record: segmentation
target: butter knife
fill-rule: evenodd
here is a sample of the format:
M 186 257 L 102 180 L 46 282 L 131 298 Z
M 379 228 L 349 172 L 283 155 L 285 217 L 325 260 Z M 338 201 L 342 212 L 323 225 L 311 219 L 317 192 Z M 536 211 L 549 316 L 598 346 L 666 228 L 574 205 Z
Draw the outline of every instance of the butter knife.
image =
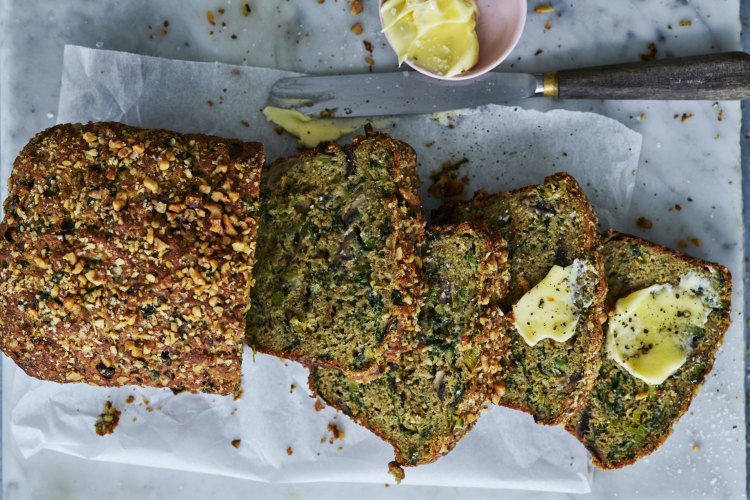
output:
M 354 117 L 429 113 L 513 102 L 530 97 L 542 96 L 564 99 L 619 99 L 678 100 L 736 100 L 750 97 L 750 54 L 742 52 L 724 53 L 560 71 L 537 74 L 491 72 L 470 80 L 457 82 L 437 80 L 413 71 L 325 76 L 304 76 L 281 79 L 272 86 L 268 102 L 272 106 L 295 109 L 307 115 L 317 115 L 323 112 L 330 117 Z

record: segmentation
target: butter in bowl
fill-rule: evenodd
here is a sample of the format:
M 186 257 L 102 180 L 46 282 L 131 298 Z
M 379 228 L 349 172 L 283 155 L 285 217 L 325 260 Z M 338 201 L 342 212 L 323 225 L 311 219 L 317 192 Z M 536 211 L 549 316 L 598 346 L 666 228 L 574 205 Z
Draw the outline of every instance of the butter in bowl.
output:
M 506 58 L 518 42 L 526 20 L 526 0 L 385 0 L 381 2 L 380 13 L 382 27 L 388 41 L 398 57 L 399 66 L 405 62 L 416 70 L 429 76 L 447 80 L 461 80 L 473 78 L 491 70 Z

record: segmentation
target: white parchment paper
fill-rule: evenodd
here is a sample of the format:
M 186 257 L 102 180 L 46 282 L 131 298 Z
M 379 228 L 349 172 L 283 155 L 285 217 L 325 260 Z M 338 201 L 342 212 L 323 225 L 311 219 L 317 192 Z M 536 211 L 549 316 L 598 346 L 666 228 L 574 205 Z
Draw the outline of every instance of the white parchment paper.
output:
M 168 390 L 132 387 L 109 389 L 78 384 L 58 384 L 31 379 L 17 368 L 13 385 L 11 432 L 26 458 L 45 448 L 91 459 L 204 472 L 271 482 L 393 482 L 385 470 L 393 451 L 384 442 L 331 408 L 317 410 L 307 388 L 307 370 L 299 364 L 245 351 L 243 363 L 243 397 L 237 402 L 230 397 L 186 394 L 174 395 Z M 468 160 L 462 172 L 470 178 L 470 191 L 481 188 L 491 192 L 540 182 L 543 176 L 567 169 L 582 183 L 606 224 L 616 223 L 627 211 L 635 178 L 641 142 L 639 135 L 613 120 L 592 114 L 560 111 L 542 113 L 497 105 L 439 120 L 431 116 L 416 116 L 377 122 L 396 137 L 410 143 L 418 152 L 422 179 L 446 161 Z M 268 69 L 170 60 L 68 46 L 65 54 L 58 120 L 62 122 L 113 120 L 135 125 L 214 134 L 264 142 L 269 160 L 296 152 L 296 139 L 276 133 L 260 112 L 273 81 L 292 73 Z M 536 426 L 526 414 L 496 407 L 483 415 L 475 429 L 450 454 L 433 464 L 407 469 L 406 484 L 526 489 L 569 492 L 589 492 L 592 474 L 586 451 L 560 428 Z M 121 422 L 112 435 L 101 437 L 94 433 L 94 423 L 107 398 L 122 412 Z M 427 210 L 438 205 L 427 193 L 425 183 L 423 191 Z M 343 440 L 332 439 L 331 423 L 344 432 Z

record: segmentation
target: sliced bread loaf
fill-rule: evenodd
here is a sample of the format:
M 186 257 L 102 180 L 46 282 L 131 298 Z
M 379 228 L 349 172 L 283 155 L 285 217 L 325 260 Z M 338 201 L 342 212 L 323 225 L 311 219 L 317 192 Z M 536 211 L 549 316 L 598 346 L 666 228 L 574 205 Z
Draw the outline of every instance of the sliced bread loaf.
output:
M 405 348 L 401 340 L 414 331 L 421 290 L 420 262 L 415 247 L 424 241 L 424 226 L 416 174 L 416 155 L 409 146 L 381 133 L 358 138 L 349 146 L 342 147 L 332 144 L 325 149 L 278 161 L 265 171 L 261 184 L 261 217 L 257 253 L 260 264 L 254 272 L 255 285 L 251 298 L 253 314 L 248 317 L 247 343 L 259 351 L 314 364 L 323 364 L 344 370 L 349 376 L 363 380 L 379 377 L 387 361 L 395 361 Z
M 604 259 L 609 288 L 606 303 L 612 321 L 615 306 L 619 300 L 633 293 L 657 285 L 680 286 L 681 281 L 687 276 L 695 283 L 705 283 L 683 293 L 709 297 L 709 312 L 704 326 L 690 326 L 687 338 L 689 354 L 683 364 L 660 384 L 651 384 L 633 375 L 605 351 L 596 383 L 589 396 L 587 404 L 566 424 L 566 428 L 578 438 L 591 452 L 594 463 L 600 468 L 611 469 L 623 467 L 652 452 L 660 446 L 672 432 L 673 425 L 685 412 L 713 365 L 714 358 L 730 322 L 731 296 L 731 275 L 723 266 L 699 260 L 642 240 L 636 237 L 610 232 L 605 238 Z M 669 328 L 658 332 L 658 336 L 672 336 L 683 333 Z M 608 331 L 607 343 L 613 341 L 616 334 L 621 334 L 616 327 Z
M 568 174 L 560 173 L 545 179 L 544 183 L 514 191 L 490 195 L 478 194 L 472 201 L 447 204 L 435 214 L 438 222 L 473 222 L 506 239 L 509 246 L 511 277 L 509 294 L 499 303 L 508 314 L 522 297 L 545 278 L 554 266 L 566 267 L 576 265 L 581 271 L 571 288 L 576 291 L 574 304 L 578 317 L 574 335 L 561 343 L 553 339 L 544 339 L 532 346 L 527 343 L 514 325 L 509 332 L 510 347 L 504 359 L 500 382 L 506 387 L 499 404 L 531 413 L 537 422 L 545 424 L 558 424 L 566 420 L 584 400 L 598 371 L 602 335 L 601 330 L 602 306 L 606 285 L 601 257 L 598 251 L 600 240 L 597 217 L 580 185 Z
M 391 365 L 381 378 L 367 383 L 357 383 L 338 370 L 314 368 L 310 377 L 311 388 L 328 403 L 338 408 L 394 446 L 397 464 L 410 466 L 431 462 L 451 450 L 473 425 L 481 411 L 494 396 L 493 377 L 497 370 L 500 355 L 505 347 L 503 318 L 499 310 L 489 305 L 490 296 L 502 293 L 507 286 L 507 253 L 500 242 L 491 243 L 485 235 L 465 223 L 457 227 L 440 228 L 431 232 L 423 252 L 426 291 L 419 316 L 419 329 L 410 350 L 402 354 L 400 361 Z

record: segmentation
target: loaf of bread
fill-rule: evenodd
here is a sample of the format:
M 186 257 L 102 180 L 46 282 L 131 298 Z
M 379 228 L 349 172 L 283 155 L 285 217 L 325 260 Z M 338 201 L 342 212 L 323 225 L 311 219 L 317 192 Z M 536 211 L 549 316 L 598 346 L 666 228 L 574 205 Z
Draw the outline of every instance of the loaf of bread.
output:
M 137 385 L 226 394 L 239 389 L 244 318 L 249 304 L 247 296 L 251 284 L 258 211 L 259 179 L 264 158 L 262 145 L 214 137 L 135 128 L 115 123 L 57 125 L 35 136 L 15 160 L 0 233 L 0 348 L 31 376 L 57 382 L 83 382 L 106 386 Z
M 500 301 L 506 313 L 533 287 L 545 278 L 553 266 L 569 266 L 579 260 L 584 270 L 577 281 L 576 304 L 579 316 L 575 334 L 565 343 L 546 338 L 533 346 L 528 344 L 513 326 L 509 333 L 510 348 L 504 360 L 501 382 L 506 388 L 499 404 L 531 413 L 539 424 L 559 424 L 571 416 L 584 400 L 597 374 L 602 335 L 601 325 L 602 307 L 606 286 L 599 246 L 598 219 L 581 187 L 571 176 L 561 173 L 547 178 L 543 183 L 518 190 L 490 195 L 478 194 L 472 201 L 446 204 L 435 215 L 438 222 L 473 222 L 506 239 L 509 247 L 511 280 L 509 293 Z
M 261 221 L 258 243 L 259 266 L 255 270 L 255 286 L 252 293 L 253 314 L 248 321 L 247 342 L 253 349 L 307 363 L 334 367 L 361 381 L 379 377 L 388 362 L 395 362 L 406 347 L 402 340 L 414 332 L 421 290 L 420 263 L 415 250 L 424 240 L 424 224 L 416 174 L 416 156 L 411 147 L 382 134 L 371 134 L 343 147 L 335 145 L 276 162 L 264 173 L 261 190 Z
M 591 453 L 595 465 L 607 469 L 619 468 L 630 464 L 658 448 L 672 432 L 673 426 L 685 412 L 713 366 L 715 355 L 722 342 L 730 321 L 732 283 L 730 274 L 723 266 L 698 260 L 632 236 L 611 232 L 605 238 L 603 254 L 609 289 L 606 301 L 607 309 L 612 310 L 618 300 L 634 292 L 656 285 L 677 286 L 685 275 L 691 275 L 709 284 L 710 290 L 699 290 L 699 293 L 715 295 L 705 326 L 691 330 L 689 340 L 691 351 L 683 365 L 659 385 L 650 384 L 634 376 L 605 353 L 595 385 L 586 403 L 566 425 L 567 429 L 581 441 Z M 674 332 L 658 332 L 664 335 L 674 335 Z
M 342 371 L 325 368 L 315 368 L 311 371 L 310 382 L 312 391 L 394 446 L 397 465 L 411 466 L 431 462 L 448 452 L 472 428 L 480 413 L 496 395 L 493 383 L 502 352 L 507 347 L 504 337 L 504 319 L 498 309 L 489 304 L 491 296 L 504 293 L 508 282 L 507 252 L 502 242 L 491 243 L 483 233 L 466 224 L 455 227 L 437 228 L 431 231 L 422 253 L 424 262 L 425 292 L 419 315 L 419 329 L 413 337 L 410 349 L 401 355 L 399 362 L 391 364 L 382 377 L 366 383 L 359 383 L 350 379 Z

